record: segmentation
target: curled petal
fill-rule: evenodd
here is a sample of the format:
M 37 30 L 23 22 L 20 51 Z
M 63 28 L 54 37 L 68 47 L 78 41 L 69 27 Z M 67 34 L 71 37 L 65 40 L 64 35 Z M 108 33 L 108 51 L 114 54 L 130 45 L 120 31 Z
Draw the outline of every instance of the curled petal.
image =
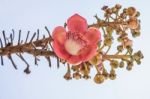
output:
M 66 37 L 66 31 L 64 27 L 60 26 L 59 26 L 55 28 L 52 34 L 53 39 L 57 41 L 61 44 L 64 44 Z
M 60 58 L 65 60 L 69 58 L 67 57 L 70 57 L 70 55 L 65 49 L 64 45 L 60 44 L 59 42 L 54 40 L 53 42 L 53 46 L 55 54 Z
M 95 44 L 93 45 L 89 45 L 83 48 L 80 52 L 80 56 L 82 60 L 83 61 L 87 61 L 93 58 L 94 55 L 95 57 L 97 49 L 97 45 Z
M 84 33 L 87 29 L 87 21 L 81 16 L 77 14 L 76 14 L 72 16 L 67 20 L 67 22 L 68 30 L 74 33 L 77 33 L 75 32 L 80 33 Z
M 97 28 L 91 27 L 91 29 L 90 27 L 84 36 L 88 41 L 90 44 L 98 43 L 98 42 L 101 38 L 101 34 L 99 30 Z

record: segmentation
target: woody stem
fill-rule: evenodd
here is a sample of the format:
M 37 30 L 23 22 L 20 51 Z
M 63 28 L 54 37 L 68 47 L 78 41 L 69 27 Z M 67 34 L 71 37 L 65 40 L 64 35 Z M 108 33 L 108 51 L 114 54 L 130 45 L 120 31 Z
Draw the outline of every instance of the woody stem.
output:
M 100 28 L 101 27 L 110 26 L 115 28 L 117 24 L 118 25 L 127 25 L 127 22 L 123 22 L 125 21 L 121 22 L 97 22 L 99 23 L 89 25 L 89 27 L 95 27 Z
M 104 55 L 103 58 L 104 60 L 111 59 L 126 59 L 130 58 L 130 55 Z

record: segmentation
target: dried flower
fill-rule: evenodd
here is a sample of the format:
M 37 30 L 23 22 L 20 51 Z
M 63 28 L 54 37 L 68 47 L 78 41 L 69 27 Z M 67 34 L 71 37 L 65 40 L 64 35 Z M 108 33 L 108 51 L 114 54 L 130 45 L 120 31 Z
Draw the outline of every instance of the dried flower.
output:
M 67 25 L 68 31 L 66 31 L 64 27 L 59 26 L 54 29 L 53 34 L 53 39 L 54 39 L 53 43 L 53 47 L 55 52 L 58 57 L 63 59 L 67 61 L 68 63 L 73 64 L 78 64 L 82 62 L 88 61 L 89 60 L 96 54 L 97 46 L 98 41 L 102 38 L 101 37 L 100 33 L 98 29 L 93 27 L 87 28 L 87 23 L 85 19 L 79 15 L 77 14 L 75 14 L 67 20 Z

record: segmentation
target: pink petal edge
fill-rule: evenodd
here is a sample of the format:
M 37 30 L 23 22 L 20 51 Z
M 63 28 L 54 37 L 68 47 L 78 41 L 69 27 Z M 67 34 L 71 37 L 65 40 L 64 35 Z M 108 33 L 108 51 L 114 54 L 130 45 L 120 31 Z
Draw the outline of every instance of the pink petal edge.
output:
M 74 33 L 84 33 L 87 29 L 88 25 L 87 27 L 87 23 L 86 19 L 81 16 L 77 14 L 76 14 L 72 16 L 67 20 L 67 24 L 68 30 Z
M 52 36 L 55 42 L 55 39 L 57 41 L 61 44 L 65 44 L 64 43 L 66 39 L 66 31 L 64 27 L 60 26 L 56 27 L 52 33 Z
M 83 62 L 90 60 L 90 59 L 96 55 L 97 49 L 97 45 L 95 44 L 93 45 L 89 45 L 82 49 L 80 53 L 80 56 Z
M 101 33 L 100 32 L 97 28 L 91 27 L 89 28 L 88 29 L 85 35 L 84 36 L 88 41 L 88 43 L 92 44 L 97 43 L 99 43 L 97 42 L 101 40 Z
M 53 42 L 53 46 L 55 54 L 60 58 L 66 60 L 70 57 L 70 55 L 65 49 L 64 45 L 60 44 L 59 42 L 54 40 Z

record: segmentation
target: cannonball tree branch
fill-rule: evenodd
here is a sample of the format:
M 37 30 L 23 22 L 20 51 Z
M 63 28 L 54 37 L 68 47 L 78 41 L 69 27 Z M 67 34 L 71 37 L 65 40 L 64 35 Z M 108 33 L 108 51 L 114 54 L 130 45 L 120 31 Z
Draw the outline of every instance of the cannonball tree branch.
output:
M 115 71 L 118 67 L 123 68 L 125 63 L 127 64 L 126 69 L 130 71 L 133 67 L 135 61 L 137 64 L 141 64 L 141 59 L 144 57 L 141 51 L 134 52 L 132 48 L 133 44 L 131 37 L 127 36 L 131 33 L 133 38 L 140 36 L 140 21 L 138 18 L 140 14 L 134 7 L 125 8 L 121 11 L 122 5 L 117 4 L 113 7 L 104 6 L 102 9 L 104 12 L 104 19 L 100 18 L 95 14 L 96 22 L 88 25 L 87 31 L 91 31 L 95 34 L 89 36 L 89 37 L 80 33 L 82 29 L 85 30 L 86 28 L 86 20 L 78 15 L 74 15 L 74 19 L 71 17 L 69 22 L 65 23 L 64 27 L 60 27 L 56 29 L 55 34 L 60 30 L 59 34 L 52 37 L 50 32 L 46 26 L 45 29 L 48 34 L 47 38 L 44 34 L 42 38 L 38 37 L 40 32 L 38 28 L 37 31 L 33 33 L 32 37 L 29 40 L 30 31 L 27 32 L 27 35 L 24 41 L 21 38 L 22 31 L 19 29 L 18 39 L 16 45 L 14 42 L 15 31 L 13 29 L 10 35 L 6 35 L 5 31 L 2 31 L 2 35 L 0 38 L 0 46 L 1 44 L 0 51 L 1 65 L 4 65 L 4 57 L 8 57 L 12 64 L 15 69 L 18 69 L 17 65 L 13 59 L 12 53 L 16 55 L 27 65 L 24 71 L 27 75 L 31 72 L 29 68 L 30 65 L 23 56 L 24 53 L 27 53 L 33 56 L 35 65 L 38 65 L 39 56 L 45 57 L 48 63 L 51 68 L 51 57 L 57 58 L 57 67 L 59 67 L 59 62 L 67 66 L 67 72 L 64 77 L 67 80 L 71 80 L 72 78 L 79 79 L 83 78 L 84 79 L 89 79 L 91 78 L 90 74 L 92 67 L 96 68 L 97 72 L 94 78 L 95 83 L 99 84 L 103 82 L 109 77 L 113 81 L 116 77 L 116 73 Z M 71 29 L 67 33 L 67 38 L 72 38 L 81 42 L 86 45 L 81 48 L 88 46 L 86 40 L 90 42 L 95 43 L 90 45 L 92 48 L 88 47 L 81 51 L 80 45 L 72 40 L 68 40 L 67 44 L 63 46 L 67 49 L 63 54 L 62 48 L 59 48 L 61 55 L 68 55 L 67 51 L 69 51 L 69 54 L 74 54 L 67 58 L 66 60 L 59 57 L 60 53 L 54 52 L 55 48 L 51 44 L 55 42 L 57 46 L 63 45 L 65 36 L 66 28 Z M 89 54 L 88 49 L 93 50 L 96 48 L 96 54 L 92 58 L 88 59 L 88 56 L 90 56 L 93 54 L 87 55 Z M 109 52 L 115 46 L 114 41 L 118 44 L 116 48 L 117 52 L 113 54 Z M 70 24 L 78 24 L 77 26 L 80 32 L 74 35 L 74 25 Z M 69 63 L 72 58 L 71 56 L 76 59 L 70 62 L 85 60 L 77 64 L 73 64 Z M 109 62 L 111 70 L 109 72 L 105 66 L 105 61 Z M 95 41 L 93 39 L 99 39 L 100 36 L 95 33 L 101 33 L 101 36 L 103 36 L 103 39 L 99 40 L 98 43 Z M 80 28 L 78 23 L 74 22 L 74 20 L 77 20 L 77 16 L 80 20 L 81 26 Z M 82 54 L 77 57 L 80 52 L 88 52 L 82 55 Z M 97 47 L 91 46 L 94 45 L 97 44 Z M 125 49 L 127 53 L 123 54 Z

